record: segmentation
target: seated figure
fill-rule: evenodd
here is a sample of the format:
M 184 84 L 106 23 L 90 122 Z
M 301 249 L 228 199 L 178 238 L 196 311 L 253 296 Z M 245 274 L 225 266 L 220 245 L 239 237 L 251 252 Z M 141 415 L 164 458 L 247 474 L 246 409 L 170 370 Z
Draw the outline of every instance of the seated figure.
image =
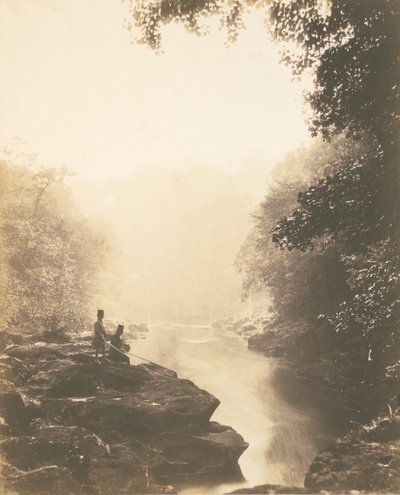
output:
M 130 350 L 130 345 L 125 345 L 122 339 L 122 335 L 124 330 L 124 325 L 118 325 L 115 334 L 111 337 L 110 344 L 109 355 L 109 359 L 114 362 L 119 362 L 130 363 L 129 357 L 125 353 Z

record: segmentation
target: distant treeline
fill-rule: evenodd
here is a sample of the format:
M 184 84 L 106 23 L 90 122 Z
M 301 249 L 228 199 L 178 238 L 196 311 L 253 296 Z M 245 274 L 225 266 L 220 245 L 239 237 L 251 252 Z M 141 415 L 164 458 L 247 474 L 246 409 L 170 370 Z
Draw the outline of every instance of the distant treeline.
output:
M 0 322 L 2 327 L 17 331 L 75 330 L 81 327 L 88 315 L 88 309 L 95 279 L 106 249 L 106 245 L 103 236 L 92 227 L 75 209 L 65 185 L 65 170 L 49 168 L 27 168 L 0 161 L 0 180 L 2 187 L 0 208 L 1 214 L 0 249 Z

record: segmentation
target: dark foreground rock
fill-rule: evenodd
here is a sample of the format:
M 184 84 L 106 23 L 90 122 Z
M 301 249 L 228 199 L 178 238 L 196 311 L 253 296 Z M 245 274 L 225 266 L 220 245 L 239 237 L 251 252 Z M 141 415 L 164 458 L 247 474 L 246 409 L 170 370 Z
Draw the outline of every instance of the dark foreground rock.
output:
M 284 400 L 322 418 L 317 428 L 325 432 L 333 439 L 318 448 L 323 449 L 314 459 L 305 477 L 305 488 L 266 485 L 238 490 L 233 493 L 400 493 L 400 382 L 395 373 L 387 374 L 384 364 L 385 349 L 376 344 L 372 358 L 357 332 L 346 334 L 336 333 L 334 329 L 324 321 L 286 321 L 260 317 L 253 322 L 241 320 L 222 321 L 217 324 L 218 331 L 234 331 L 247 339 L 249 348 L 274 359 L 276 364 L 273 382 L 276 390 Z
M 121 494 L 174 492 L 173 488 L 206 481 L 224 482 L 242 479 L 237 460 L 247 447 L 242 437 L 229 427 L 209 420 L 220 403 L 214 396 L 196 387 L 191 381 L 178 378 L 175 373 L 154 365 L 131 366 L 114 363 L 97 364 L 93 360 L 89 343 L 84 341 L 77 343 L 20 343 L 6 347 L 0 362 L 0 440 L 2 493 L 9 494 Z
M 400 416 L 395 415 L 391 417 L 384 417 L 366 426 L 358 428 L 337 441 L 334 445 L 320 453 L 314 460 L 310 467 L 305 479 L 305 485 L 308 490 L 314 492 L 325 490 L 336 492 L 345 492 L 351 490 L 357 490 L 369 493 L 400 493 Z
M 388 417 L 382 417 L 365 426 L 361 426 L 336 441 L 333 445 L 319 453 L 312 463 L 305 477 L 305 487 L 288 487 L 276 485 L 261 485 L 250 488 L 241 488 L 230 493 L 235 494 L 347 494 L 351 495 L 366 494 L 400 494 L 400 415 L 395 413 Z
M 301 487 L 287 487 L 279 485 L 273 485 L 268 484 L 264 485 L 259 485 L 255 487 L 249 488 L 244 488 L 236 490 L 229 493 L 234 494 L 266 494 L 270 495 L 281 494 L 305 494 L 309 493 L 305 488 Z

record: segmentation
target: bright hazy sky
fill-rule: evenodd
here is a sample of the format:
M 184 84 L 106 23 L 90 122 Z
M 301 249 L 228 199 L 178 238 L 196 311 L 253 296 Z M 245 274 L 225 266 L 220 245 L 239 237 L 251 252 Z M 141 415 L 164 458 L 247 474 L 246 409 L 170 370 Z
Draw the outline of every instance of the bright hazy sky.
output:
M 116 0 L 0 0 L 0 106 L 1 110 L 0 149 L 12 148 L 16 137 L 25 141 L 28 150 L 37 153 L 44 164 L 56 166 L 64 165 L 86 178 L 129 174 L 135 167 L 150 166 L 182 167 L 199 163 L 227 167 L 236 167 L 252 158 L 270 163 L 308 140 L 304 117 L 300 83 L 292 83 L 289 69 L 278 64 L 277 48 L 267 39 L 263 25 L 263 12 L 257 11 L 248 18 L 248 30 L 243 31 L 237 43 L 227 49 L 224 45 L 226 33 L 215 31 L 208 37 L 198 38 L 175 26 L 166 29 L 163 44 L 164 54 L 156 55 L 149 48 L 131 43 L 131 35 L 123 27 L 123 20 L 127 13 L 127 5 Z

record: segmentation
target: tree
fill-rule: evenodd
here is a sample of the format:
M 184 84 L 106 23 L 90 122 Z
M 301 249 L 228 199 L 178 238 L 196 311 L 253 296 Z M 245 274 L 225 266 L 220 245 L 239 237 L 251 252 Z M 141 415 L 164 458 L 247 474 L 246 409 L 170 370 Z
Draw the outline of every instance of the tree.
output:
M 275 39 L 286 45 L 283 51 L 283 60 L 291 66 L 296 76 L 311 68 L 314 70 L 314 89 L 307 97 L 315 113 L 312 123 L 312 132 L 327 136 L 331 131 L 336 132 L 347 130 L 353 135 L 360 131 L 374 131 L 378 128 L 390 129 L 393 137 L 395 133 L 397 105 L 392 105 L 399 100 L 399 71 L 398 60 L 400 3 L 396 0 L 302 0 L 259 2 L 252 0 L 141 0 L 129 0 L 129 17 L 126 21 L 129 30 L 134 26 L 140 30 L 139 41 L 146 43 L 156 49 L 160 48 L 161 38 L 160 27 L 171 22 L 180 22 L 192 32 L 202 32 L 200 25 L 205 16 L 218 16 L 222 26 L 226 28 L 230 39 L 234 41 L 243 25 L 243 12 L 249 8 L 262 9 L 267 17 L 267 26 Z
M 74 209 L 63 183 L 65 171 L 56 169 L 41 169 L 33 171 L 23 167 L 16 167 L 1 161 L 0 172 L 6 180 L 4 184 L 1 209 L 2 217 L 2 236 L 1 240 L 4 266 L 2 292 L 4 323 L 22 331 L 45 330 L 77 330 L 85 320 L 98 264 L 104 255 L 105 249 L 104 239 L 87 224 L 84 219 L 73 213 Z
M 273 231 L 272 238 L 281 248 L 305 250 L 312 247 L 314 240 L 324 235 L 328 235 L 340 242 L 346 252 L 365 249 L 369 243 L 387 235 L 387 231 L 384 213 L 379 207 L 378 201 L 380 180 L 384 172 L 384 166 L 381 152 L 366 148 L 360 155 L 337 163 L 337 170 L 298 195 L 298 207 L 288 216 L 279 221 Z
M 338 244 L 333 242 L 328 236 L 321 235 L 314 243 L 313 250 L 291 249 L 278 249 L 272 241 L 272 235 L 280 218 L 284 215 L 289 215 L 296 205 L 299 190 L 303 190 L 319 179 L 334 171 L 343 161 L 352 159 L 360 153 L 360 149 L 367 147 L 367 140 L 351 141 L 342 136 L 337 136 L 328 144 L 319 141 L 309 148 L 292 153 L 276 166 L 272 174 L 274 179 L 264 199 L 253 215 L 253 228 L 240 250 L 237 260 L 237 266 L 244 276 L 243 283 L 243 293 L 245 297 L 250 287 L 269 287 L 279 318 L 302 318 L 315 319 L 319 314 L 334 311 L 347 291 L 344 266 L 340 259 L 340 249 Z
M 199 20 L 206 15 L 219 16 L 223 25 L 227 27 L 229 38 L 234 40 L 243 25 L 244 8 L 258 7 L 265 11 L 269 31 L 282 47 L 282 60 L 291 66 L 294 76 L 300 76 L 306 71 L 311 73 L 315 85 L 305 97 L 312 111 L 309 127 L 313 136 L 322 136 L 326 142 L 344 131 L 351 140 L 366 138 L 371 144 L 356 155 L 344 157 L 331 163 L 331 171 L 298 195 L 298 206 L 291 213 L 285 211 L 272 229 L 272 240 L 286 252 L 309 253 L 325 240 L 336 249 L 346 272 L 346 290 L 336 311 L 327 316 L 338 332 L 354 334 L 373 355 L 377 355 L 372 382 L 384 381 L 387 369 L 396 370 L 395 362 L 399 359 L 398 332 L 395 325 L 400 303 L 398 285 L 400 267 L 398 254 L 399 238 L 399 113 L 400 90 L 399 38 L 400 3 L 396 0 L 275 0 L 269 2 L 246 0 L 227 1 L 207 0 L 167 0 L 143 2 L 134 7 L 132 1 L 130 11 L 136 24 L 142 31 L 142 40 L 157 48 L 160 43 L 160 24 L 179 21 L 191 30 L 198 31 Z M 270 247 L 257 248 L 257 235 L 248 242 L 253 250 L 248 251 L 252 264 L 247 261 L 248 276 L 261 280 L 266 266 L 261 249 L 268 255 Z M 256 233 L 269 228 L 269 218 L 264 209 L 256 226 Z M 362 370 L 363 364 L 357 356 L 354 364 Z
M 191 31 L 199 33 L 201 20 L 210 15 L 219 17 L 222 25 L 227 29 L 229 38 L 234 41 L 243 25 L 243 13 L 246 8 L 262 8 L 267 18 L 267 26 L 274 39 L 281 43 L 283 61 L 291 66 L 294 76 L 300 76 L 306 71 L 311 71 L 314 81 L 313 89 L 305 97 L 313 111 L 309 129 L 313 135 L 321 135 L 326 139 L 343 131 L 354 139 L 366 134 L 376 142 L 375 151 L 379 175 L 372 201 L 377 212 L 387 226 L 399 223 L 399 196 L 400 186 L 398 160 L 399 152 L 399 136 L 400 68 L 399 59 L 400 37 L 400 3 L 396 0 L 332 0 L 324 2 L 320 0 L 273 0 L 269 2 L 256 2 L 249 0 L 220 1 L 214 0 L 151 0 L 138 2 L 130 0 L 128 28 L 132 29 L 132 22 L 140 31 L 139 40 L 159 49 L 161 41 L 160 26 L 172 22 L 181 22 Z

